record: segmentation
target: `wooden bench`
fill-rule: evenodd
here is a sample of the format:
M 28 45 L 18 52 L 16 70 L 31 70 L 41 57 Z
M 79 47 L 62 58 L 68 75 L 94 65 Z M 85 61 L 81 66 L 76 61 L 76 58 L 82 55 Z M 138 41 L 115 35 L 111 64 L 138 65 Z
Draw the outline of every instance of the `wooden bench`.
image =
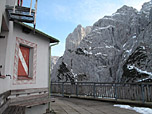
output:
M 33 88 L 35 89 L 31 88 L 33 89 L 25 89 L 13 90 L 5 92 L 2 94 L 0 94 L 0 114 L 25 114 L 25 111 L 26 107 L 30 107 L 32 106 L 44 104 L 50 102 L 51 102 L 51 100 L 48 96 L 48 88 Z
M 12 90 L 11 92 L 11 96 L 15 96 L 12 98 L 11 97 L 11 101 L 10 105 L 13 106 L 22 106 L 29 107 L 33 106 L 47 103 L 51 101 L 48 97 L 48 89 L 46 88 L 38 88 L 34 89 L 28 89 L 16 90 Z

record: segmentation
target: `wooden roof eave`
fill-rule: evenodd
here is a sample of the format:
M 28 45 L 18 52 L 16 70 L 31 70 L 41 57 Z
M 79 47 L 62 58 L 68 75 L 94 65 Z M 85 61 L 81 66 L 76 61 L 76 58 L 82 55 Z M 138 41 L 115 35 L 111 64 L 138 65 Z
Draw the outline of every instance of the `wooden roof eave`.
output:
M 59 40 L 41 31 L 37 29 L 35 29 L 35 33 L 37 33 L 49 39 L 50 41 L 50 43 L 59 43 Z M 14 22 L 16 23 L 31 30 L 34 31 L 34 28 L 26 24 L 19 22 Z

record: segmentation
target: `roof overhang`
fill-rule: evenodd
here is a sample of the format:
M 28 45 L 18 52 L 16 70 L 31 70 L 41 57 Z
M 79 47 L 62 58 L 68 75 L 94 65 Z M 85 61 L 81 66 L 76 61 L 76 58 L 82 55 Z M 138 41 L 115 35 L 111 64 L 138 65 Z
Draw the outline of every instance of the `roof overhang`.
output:
M 59 42 L 59 40 L 41 31 L 37 29 L 34 30 L 34 28 L 26 24 L 19 22 L 14 22 L 17 24 L 21 25 L 21 26 L 26 28 L 34 32 L 35 30 L 35 34 L 39 34 L 49 39 L 50 41 L 50 43 L 55 43 Z

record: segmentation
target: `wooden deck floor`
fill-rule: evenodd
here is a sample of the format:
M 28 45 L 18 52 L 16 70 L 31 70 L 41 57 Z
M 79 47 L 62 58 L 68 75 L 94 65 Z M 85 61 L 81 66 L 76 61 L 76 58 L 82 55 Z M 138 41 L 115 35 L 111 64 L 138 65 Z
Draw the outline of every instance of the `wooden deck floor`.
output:
M 55 102 L 51 103 L 52 108 L 56 113 L 57 114 L 140 114 L 134 111 L 120 108 L 112 106 L 115 104 L 111 103 L 104 102 L 98 101 L 86 100 L 71 98 L 65 98 L 57 97 L 56 99 L 55 97 Z

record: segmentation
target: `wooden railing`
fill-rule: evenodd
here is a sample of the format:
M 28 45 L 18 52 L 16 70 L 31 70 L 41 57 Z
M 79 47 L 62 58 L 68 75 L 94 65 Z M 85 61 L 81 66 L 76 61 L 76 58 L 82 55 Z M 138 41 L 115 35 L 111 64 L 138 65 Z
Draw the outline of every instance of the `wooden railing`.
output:
M 152 83 L 103 83 L 85 82 L 77 82 L 74 84 L 72 84 L 68 82 L 52 82 L 51 85 L 51 91 L 52 93 L 61 94 L 62 96 L 67 95 L 83 96 L 86 97 L 100 98 L 109 99 L 113 99 L 117 100 L 118 99 L 127 100 L 142 101 L 143 103 L 146 102 L 152 102 Z

